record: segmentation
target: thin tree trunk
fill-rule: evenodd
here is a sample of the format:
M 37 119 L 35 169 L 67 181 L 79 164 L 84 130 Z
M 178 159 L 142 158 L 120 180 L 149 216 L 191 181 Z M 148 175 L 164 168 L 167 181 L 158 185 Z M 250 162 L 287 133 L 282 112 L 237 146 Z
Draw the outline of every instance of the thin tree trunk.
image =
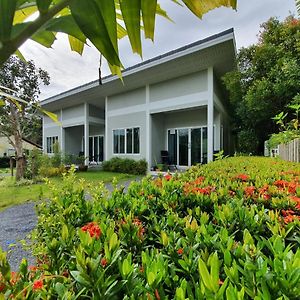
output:
M 25 160 L 23 150 L 22 130 L 20 122 L 18 113 L 16 107 L 11 102 L 10 109 L 13 120 L 13 130 L 14 140 L 16 155 L 16 181 L 18 181 L 23 178 L 24 178 L 25 168 Z

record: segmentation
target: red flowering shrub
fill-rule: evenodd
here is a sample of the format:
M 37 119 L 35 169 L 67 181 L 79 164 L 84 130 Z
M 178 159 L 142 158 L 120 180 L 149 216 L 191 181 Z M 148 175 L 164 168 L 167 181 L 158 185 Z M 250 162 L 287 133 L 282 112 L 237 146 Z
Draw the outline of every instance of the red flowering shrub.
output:
M 126 192 L 119 186 L 108 196 L 103 187 L 91 192 L 91 199 L 85 200 L 85 193 L 72 177 L 66 177 L 67 183 L 48 203 L 39 205 L 39 219 L 37 229 L 33 234 L 34 242 L 34 254 L 38 257 L 36 266 L 21 265 L 19 274 L 11 274 L 4 254 L 0 250 L 0 289 L 5 295 L 28 299 L 60 299 L 64 298 L 101 299 L 237 299 L 275 298 L 298 299 L 300 292 L 300 277 L 292 275 L 300 273 L 300 251 L 298 243 L 300 236 L 300 208 L 299 165 L 272 159 L 243 157 L 220 160 L 207 165 L 192 167 L 187 172 L 170 177 L 153 179 L 147 177 L 131 184 Z
M 42 279 L 37 279 L 39 280 L 35 280 L 33 283 L 33 291 L 39 290 L 43 288 L 43 281 Z
M 85 225 L 81 228 L 82 231 L 87 232 L 89 233 L 91 237 L 95 237 L 97 240 L 101 235 L 101 230 L 97 223 L 93 222 L 91 222 Z

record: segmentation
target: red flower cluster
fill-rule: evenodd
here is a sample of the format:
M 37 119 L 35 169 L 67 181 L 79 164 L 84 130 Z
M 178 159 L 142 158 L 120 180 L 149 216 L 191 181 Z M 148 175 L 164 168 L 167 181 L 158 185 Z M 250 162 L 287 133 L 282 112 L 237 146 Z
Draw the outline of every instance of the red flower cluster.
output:
M 246 188 L 245 186 L 244 193 L 246 196 L 246 197 L 250 197 L 254 195 L 254 193 L 256 190 L 257 189 L 253 186 L 247 186 Z
M 238 179 L 242 181 L 248 181 L 250 177 L 248 175 L 244 174 L 237 174 L 239 175 L 235 176 L 235 179 Z
M 95 237 L 97 240 L 101 235 L 102 233 L 100 228 L 96 222 L 91 222 L 85 225 L 81 228 L 82 231 L 87 232 L 89 233 L 91 237 Z
M 284 188 L 288 186 L 289 184 L 289 182 L 285 180 L 276 180 L 274 183 L 274 185 L 278 187 L 279 188 Z
M 182 248 L 179 248 L 177 251 L 178 254 L 181 255 L 185 252 L 184 251 Z
M 107 266 L 108 262 L 106 258 L 102 258 L 100 262 L 101 266 L 104 268 Z
M 195 187 L 192 189 L 192 192 L 195 194 L 197 194 L 210 195 L 213 190 L 214 192 L 214 188 L 210 186 L 208 186 L 203 188 Z
M 300 198 L 295 196 L 292 196 L 290 197 L 292 201 L 296 203 L 296 209 L 299 210 L 300 210 Z
M 167 174 L 164 176 L 165 180 L 170 181 L 172 179 L 172 175 L 171 174 Z
M 137 234 L 139 238 L 142 238 L 145 232 L 145 230 L 142 224 L 142 220 L 141 222 L 138 218 L 134 218 L 132 222 L 134 225 L 138 227 L 138 232 Z
M 35 280 L 33 284 L 33 291 L 35 291 L 43 288 L 43 280 L 41 279 L 37 279 L 39 280 Z
M 194 184 L 198 185 L 202 184 L 205 179 L 205 177 L 201 176 L 197 178 L 194 182 Z

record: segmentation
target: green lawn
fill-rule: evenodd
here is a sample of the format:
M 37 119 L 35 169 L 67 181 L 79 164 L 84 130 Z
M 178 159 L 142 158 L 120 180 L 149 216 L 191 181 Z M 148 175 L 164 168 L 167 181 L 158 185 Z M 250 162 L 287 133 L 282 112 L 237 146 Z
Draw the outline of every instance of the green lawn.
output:
M 1 181 L 0 182 L 0 211 L 10 206 L 11 206 L 29 201 L 35 201 L 39 199 L 42 194 L 42 198 L 46 198 L 50 196 L 50 192 L 48 186 L 44 183 L 28 185 L 29 186 L 14 186 L 14 178 L 7 176 L 2 176 L 5 172 L 1 168 L 0 177 Z M 90 170 L 87 172 L 81 172 L 77 174 L 78 180 L 82 178 L 89 184 L 97 184 L 97 182 L 102 181 L 105 183 L 108 183 L 112 181 L 114 177 L 120 182 L 127 180 L 134 179 L 138 176 L 118 173 L 100 171 L 96 170 Z M 56 186 L 61 184 L 61 177 L 55 177 L 50 179 Z

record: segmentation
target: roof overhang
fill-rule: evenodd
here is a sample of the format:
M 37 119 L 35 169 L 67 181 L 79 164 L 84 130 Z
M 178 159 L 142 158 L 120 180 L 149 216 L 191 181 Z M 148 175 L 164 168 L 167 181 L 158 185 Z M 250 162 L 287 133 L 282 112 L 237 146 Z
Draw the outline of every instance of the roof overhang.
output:
M 100 85 L 98 80 L 86 84 L 62 93 L 42 101 L 41 104 L 44 108 L 52 111 L 59 109 L 77 105 L 86 102 L 93 104 L 99 107 L 104 107 L 104 101 L 105 97 L 136 89 L 147 84 L 153 84 L 207 69 L 209 67 L 213 67 L 215 76 L 220 79 L 226 73 L 235 69 L 236 48 L 233 28 L 208 38 L 183 47 L 146 61 L 124 70 L 122 73 L 124 83 L 116 76 L 107 76 L 102 79 L 102 85 Z

